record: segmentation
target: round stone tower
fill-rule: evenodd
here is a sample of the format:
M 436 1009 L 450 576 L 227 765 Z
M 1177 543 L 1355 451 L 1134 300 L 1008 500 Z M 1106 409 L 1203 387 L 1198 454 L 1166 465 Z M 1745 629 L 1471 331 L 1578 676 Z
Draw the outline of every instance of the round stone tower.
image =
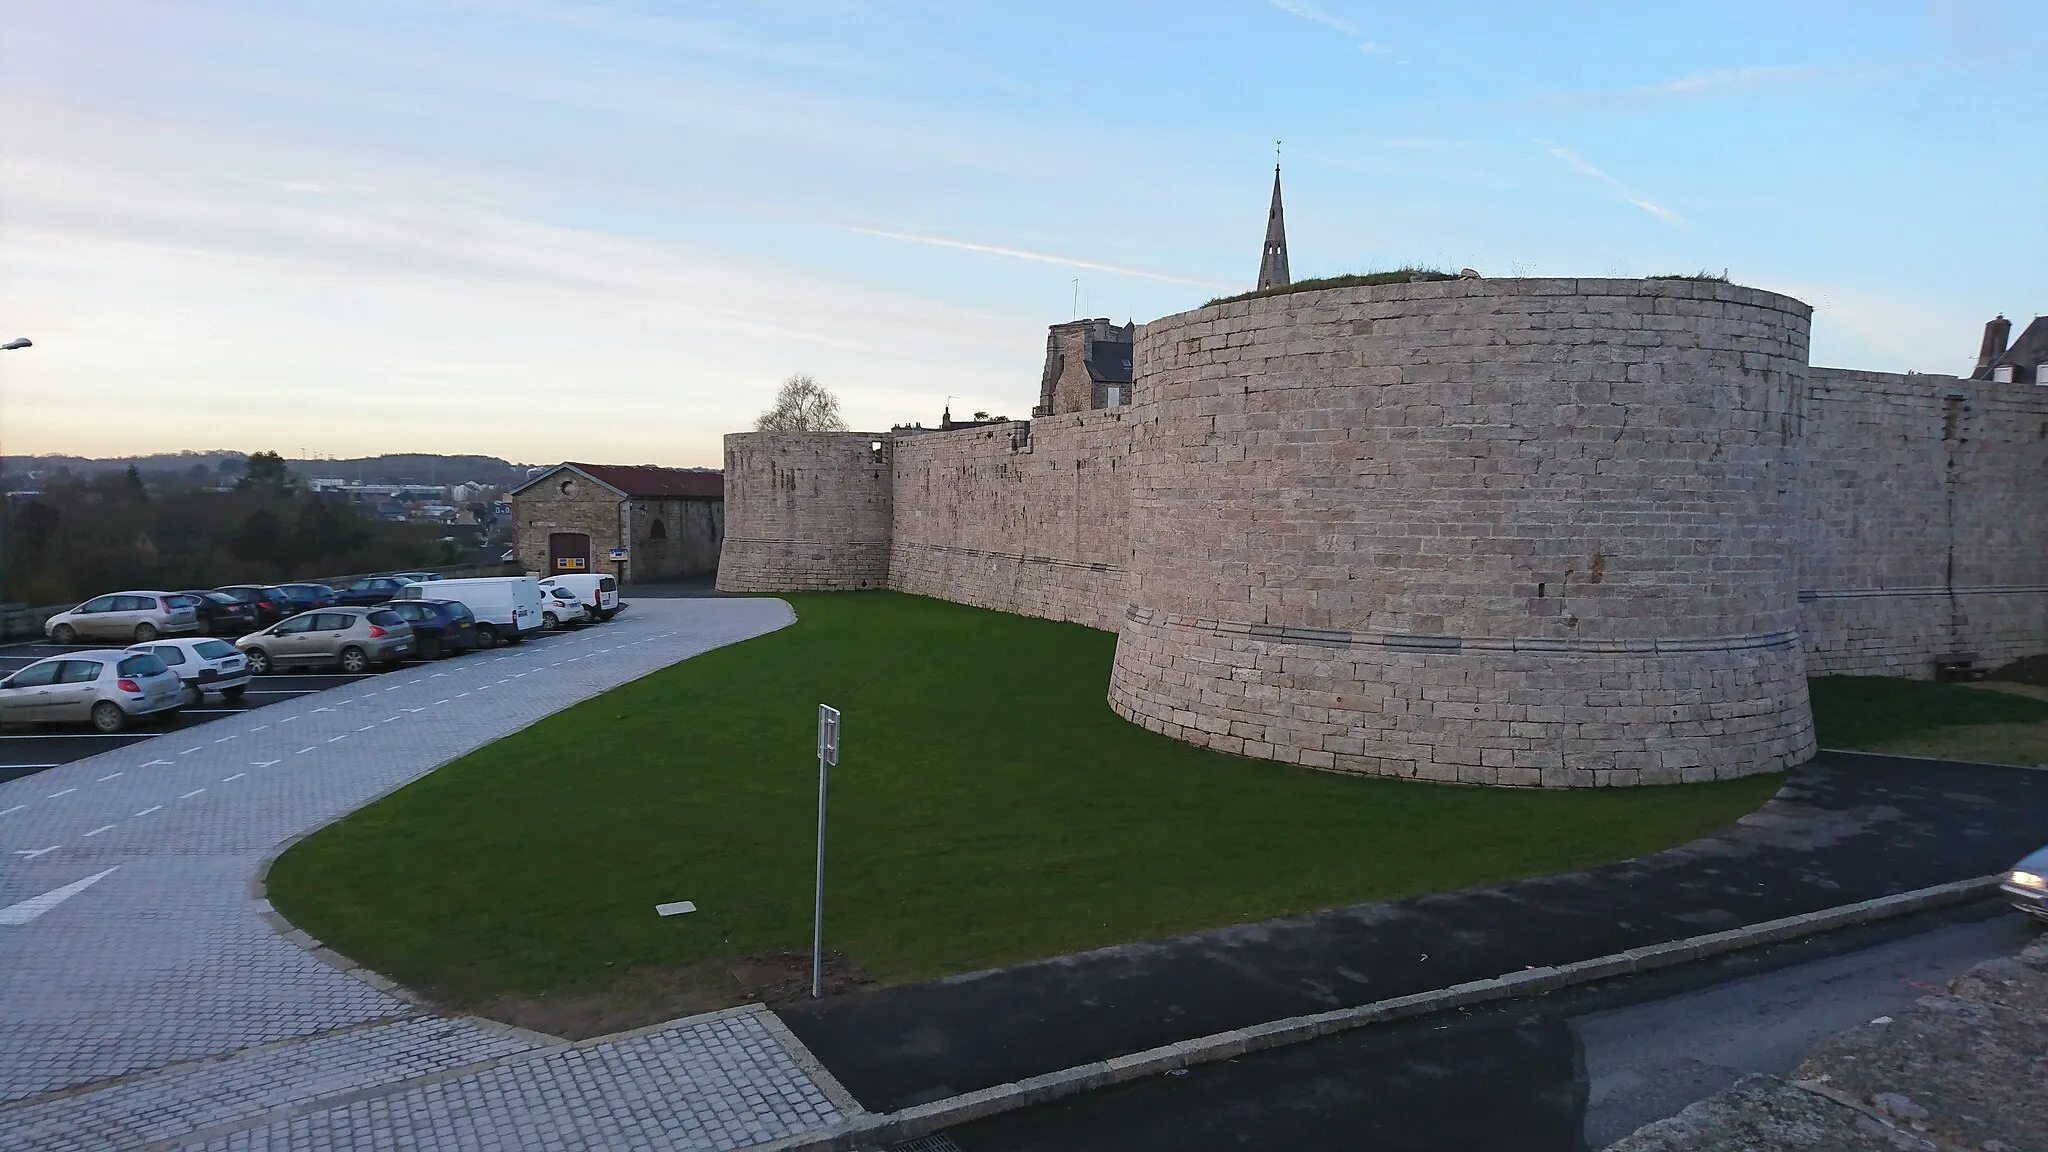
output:
M 1301 293 L 1214 306 L 1147 324 L 1138 338 L 1132 507 L 1132 604 L 1120 631 L 1109 701 L 1127 719 L 1178 738 L 1242 754 L 1345 771 L 1491 784 L 1585 786 L 1705 780 L 1780 769 L 1810 757 L 1814 746 L 1798 633 L 1790 500 L 1811 309 L 1791 298 L 1708 280 L 1455 280 Z
M 890 439 L 865 433 L 771 432 L 725 435 L 725 533 L 715 587 L 724 592 L 764 592 L 881 588 L 888 584 L 892 505 Z

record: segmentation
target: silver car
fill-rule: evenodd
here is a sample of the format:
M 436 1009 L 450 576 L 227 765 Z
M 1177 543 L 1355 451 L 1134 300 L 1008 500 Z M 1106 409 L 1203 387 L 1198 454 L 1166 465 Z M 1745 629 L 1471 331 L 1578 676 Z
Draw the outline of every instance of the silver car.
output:
M 186 686 L 189 704 L 195 707 L 202 703 L 206 692 L 215 692 L 228 701 L 238 700 L 244 693 L 252 676 L 246 657 L 229 642 L 215 638 L 191 639 L 168 639 L 131 647 L 130 652 L 148 652 L 162 661 Z
M 117 733 L 139 718 L 154 716 L 169 719 L 188 701 L 184 683 L 153 654 L 102 649 L 43 659 L 0 681 L 0 725 L 89 722 L 99 733 Z
M 395 664 L 416 651 L 412 625 L 395 613 L 380 607 L 338 607 L 302 613 L 234 641 L 247 659 L 251 672 L 261 675 L 282 667 L 312 665 L 338 665 L 343 672 L 353 674 L 367 673 L 376 663 Z
M 69 645 L 82 639 L 144 644 L 161 636 L 196 634 L 203 629 L 195 608 L 182 596 L 156 591 L 135 591 L 100 596 L 52 616 L 45 623 L 45 633 L 53 642 Z

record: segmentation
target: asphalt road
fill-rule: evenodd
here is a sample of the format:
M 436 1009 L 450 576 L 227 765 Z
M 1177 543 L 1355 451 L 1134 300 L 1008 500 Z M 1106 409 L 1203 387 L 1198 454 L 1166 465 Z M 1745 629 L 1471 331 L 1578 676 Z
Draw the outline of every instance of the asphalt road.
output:
M 2036 931 L 2024 918 L 1987 903 L 1925 914 L 1531 999 L 1373 1028 L 1153 1078 L 956 1128 L 943 1135 L 962 1152 L 1010 1152 L 1264 1149 L 1493 1150 L 1577 1152 L 1599 1148 L 1752 1072 L 1784 1075 L 1823 1037 L 1877 1016 L 1895 1013 L 1976 963 L 2017 952 Z
M 131 745 L 190 729 L 225 716 L 272 705 L 367 678 L 339 673 L 296 672 L 255 677 L 241 699 L 232 702 L 210 695 L 202 708 L 186 708 L 169 724 L 145 723 L 128 732 L 110 736 L 97 734 L 82 725 L 45 725 L 34 731 L 11 730 L 0 736 L 0 782 L 24 777 L 119 747 Z M 0 646 L 0 677 L 38 660 L 74 651 L 117 646 L 109 644 L 66 646 L 44 643 L 20 643 Z M 544 643 L 563 633 L 545 633 L 530 637 L 527 643 Z M 417 666 L 419 661 L 406 661 L 405 667 Z

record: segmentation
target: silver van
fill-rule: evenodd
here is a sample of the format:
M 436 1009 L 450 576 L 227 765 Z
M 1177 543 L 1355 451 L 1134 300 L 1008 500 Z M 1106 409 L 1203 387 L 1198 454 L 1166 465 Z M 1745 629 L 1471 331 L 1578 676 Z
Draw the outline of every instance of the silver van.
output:
M 89 722 L 98 732 L 112 734 L 143 717 L 172 717 L 188 701 L 184 683 L 156 656 L 148 653 L 102 650 L 82 652 L 41 660 L 0 681 L 0 725 Z
M 297 614 L 261 631 L 250 633 L 235 641 L 253 673 L 262 675 L 283 667 L 305 665 L 338 665 L 342 671 L 351 675 L 369 672 L 375 664 L 395 664 L 416 651 L 412 625 L 394 612 L 378 607 L 338 607 Z

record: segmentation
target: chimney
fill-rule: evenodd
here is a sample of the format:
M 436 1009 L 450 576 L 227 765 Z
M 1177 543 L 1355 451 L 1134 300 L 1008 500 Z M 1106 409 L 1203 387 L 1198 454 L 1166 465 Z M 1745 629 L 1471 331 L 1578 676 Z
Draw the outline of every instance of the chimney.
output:
M 1986 379 L 1990 377 L 1993 364 L 2006 353 L 2012 323 L 2001 315 L 1986 324 L 1976 368 L 1972 375 L 1972 379 Z

